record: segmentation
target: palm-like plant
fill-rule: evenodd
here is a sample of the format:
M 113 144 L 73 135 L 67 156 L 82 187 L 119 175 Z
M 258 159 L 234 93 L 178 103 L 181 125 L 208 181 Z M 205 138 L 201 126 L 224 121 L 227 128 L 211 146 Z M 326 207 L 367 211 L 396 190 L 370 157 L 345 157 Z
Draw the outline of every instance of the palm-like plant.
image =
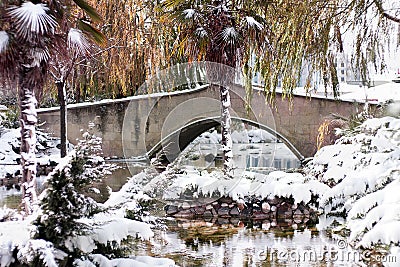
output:
M 29 214 L 33 211 L 36 200 L 36 165 L 35 148 L 36 144 L 35 129 L 37 119 L 35 94 L 42 90 L 50 64 L 53 60 L 57 61 L 68 56 L 86 52 L 88 48 L 88 33 L 97 41 L 103 41 L 103 35 L 90 24 L 90 20 L 98 21 L 100 19 L 94 10 L 83 0 L 57 0 L 43 1 L 37 0 L 24 2 L 11 0 L 0 1 L 0 79 L 5 82 L 7 87 L 18 87 L 19 104 L 21 112 L 20 122 L 21 130 L 21 146 L 20 150 L 22 170 L 22 188 L 24 211 Z M 81 15 L 79 9 L 85 10 Z
M 168 0 L 163 3 L 162 7 L 166 15 L 164 17 L 165 21 L 172 22 L 172 27 L 178 31 L 178 41 L 174 51 L 181 51 L 192 60 L 204 60 L 225 65 L 236 69 L 241 63 L 246 63 L 250 60 L 251 52 L 260 52 L 267 47 L 267 37 L 269 33 L 269 27 L 264 19 L 259 14 L 265 6 L 266 2 L 262 1 L 231 1 L 218 1 L 212 0 L 192 1 Z M 229 178 L 233 176 L 232 172 L 233 168 L 232 140 L 230 132 L 230 128 L 231 118 L 229 110 L 230 105 L 229 84 L 233 82 L 234 77 L 228 73 L 219 74 L 218 79 L 224 79 L 219 81 L 220 97 L 222 107 L 221 114 L 222 148 L 224 163 L 224 175 Z M 207 73 L 218 72 L 218 70 L 207 69 Z M 216 66 L 211 64 L 206 66 Z

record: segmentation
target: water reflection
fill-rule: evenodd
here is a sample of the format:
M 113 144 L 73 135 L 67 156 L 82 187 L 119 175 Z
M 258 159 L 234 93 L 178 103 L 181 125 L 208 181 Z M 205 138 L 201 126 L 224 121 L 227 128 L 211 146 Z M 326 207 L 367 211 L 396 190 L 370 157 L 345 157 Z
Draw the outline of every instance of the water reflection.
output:
M 120 189 L 132 175 L 134 175 L 144 170 L 149 165 L 145 164 L 131 163 L 123 161 L 113 162 L 119 167 L 113 173 L 105 178 L 101 181 L 94 184 L 95 188 L 99 189 L 100 193 L 89 193 L 89 196 L 101 203 L 105 202 L 108 198 L 111 191 L 115 192 L 120 190 Z M 20 189 L 18 184 L 10 184 L 6 186 L 0 186 L 0 207 L 5 206 L 9 208 L 17 209 L 20 207 L 21 199 L 21 194 Z M 36 182 L 37 180 L 37 188 L 39 195 L 45 188 L 45 184 L 46 176 L 38 176 Z
M 223 224 L 201 221 L 192 221 L 172 220 L 167 222 L 168 231 L 158 231 L 159 239 L 150 247 L 136 249 L 136 254 L 147 253 L 151 252 L 153 256 L 167 257 L 173 259 L 180 266 L 281 266 L 353 266 L 358 262 L 356 251 L 338 247 L 337 242 L 330 237 L 323 231 L 318 231 L 314 225 L 306 225 L 288 224 L 284 222 L 273 224 L 267 221 L 250 221 L 246 222 L 240 221 L 236 224 Z

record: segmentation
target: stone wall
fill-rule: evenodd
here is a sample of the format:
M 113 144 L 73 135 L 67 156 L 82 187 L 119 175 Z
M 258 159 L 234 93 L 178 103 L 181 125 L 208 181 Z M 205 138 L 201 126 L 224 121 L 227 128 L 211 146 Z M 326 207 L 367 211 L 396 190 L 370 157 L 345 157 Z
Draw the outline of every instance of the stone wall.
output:
M 293 198 L 279 198 L 279 197 L 268 199 L 247 198 L 242 201 L 234 201 L 229 197 L 223 197 L 208 204 L 199 205 L 197 204 L 191 205 L 187 202 L 184 202 L 178 205 L 172 204 L 166 205 L 164 209 L 167 216 L 170 216 L 178 218 L 202 218 L 207 219 L 211 218 L 240 219 L 269 220 L 269 221 L 284 220 L 292 221 L 295 223 L 305 223 L 309 221 L 315 221 L 317 217 L 317 212 L 305 204 L 294 204 Z

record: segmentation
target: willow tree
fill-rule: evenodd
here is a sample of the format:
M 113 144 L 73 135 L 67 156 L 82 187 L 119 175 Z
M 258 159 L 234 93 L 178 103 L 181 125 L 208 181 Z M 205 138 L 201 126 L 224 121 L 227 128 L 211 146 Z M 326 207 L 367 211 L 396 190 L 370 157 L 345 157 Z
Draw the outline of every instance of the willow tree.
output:
M 234 68 L 243 67 L 247 79 L 251 80 L 252 66 L 251 62 L 254 54 L 258 60 L 257 65 L 262 70 L 264 77 L 271 76 L 265 84 L 266 91 L 274 91 L 279 78 L 283 77 L 285 92 L 291 92 L 300 73 L 304 54 L 311 48 L 309 43 L 303 41 L 304 37 L 309 38 L 313 37 L 317 42 L 319 37 L 312 34 L 313 30 L 319 27 L 329 33 L 329 28 L 322 23 L 318 12 L 321 8 L 314 8 L 315 16 L 306 16 L 311 13 L 308 1 L 302 1 L 295 5 L 273 3 L 269 1 L 221 1 L 209 0 L 197 1 L 166 0 L 162 5 L 165 15 L 161 18 L 169 28 L 178 32 L 178 41 L 171 53 L 180 52 L 187 55 L 193 60 L 204 60 L 226 65 Z M 224 162 L 224 172 L 227 177 L 232 177 L 232 142 L 230 134 L 230 117 L 229 110 L 230 104 L 229 87 L 225 86 L 220 86 L 221 111 L 222 147 Z M 307 35 L 301 34 L 306 31 L 311 32 Z M 228 79 L 234 79 L 234 77 L 224 77 Z M 252 86 L 248 86 L 249 92 Z M 322 30 L 314 30 L 318 32 Z M 215 70 L 207 70 L 211 72 Z
M 76 101 L 81 101 L 91 96 L 107 97 L 114 98 L 127 96 L 136 94 L 138 89 L 149 76 L 155 75 L 157 70 L 167 67 L 175 62 L 173 58 L 167 58 L 165 52 L 169 49 L 169 45 L 173 40 L 173 36 L 168 36 L 162 32 L 163 29 L 156 19 L 157 12 L 154 1 L 127 0 L 127 1 L 90 0 L 90 2 L 104 19 L 101 25 L 102 31 L 107 37 L 109 41 L 110 49 L 101 54 L 94 60 L 88 60 L 86 65 L 82 65 L 75 72 L 74 84 Z
M 351 65 L 353 70 L 360 80 L 368 84 L 370 70 L 378 73 L 386 71 L 387 52 L 390 50 L 396 50 L 400 44 L 400 2 L 388 0 L 342 0 L 337 6 L 337 26 L 336 37 L 345 44 L 339 49 L 351 55 Z
M 307 66 L 309 75 L 305 86 L 308 90 L 312 85 L 312 73 L 320 72 L 326 88 L 332 88 L 334 95 L 337 96 L 338 84 L 334 58 L 336 53 L 343 52 L 343 32 L 350 28 L 356 31 L 354 58 L 354 63 L 361 73 L 366 73 L 367 62 L 377 62 L 376 51 L 380 49 L 380 35 L 390 26 L 388 21 L 397 21 L 396 17 L 386 12 L 381 0 L 332 0 L 326 1 L 312 0 L 296 1 L 292 0 L 266 1 L 228 0 L 165 0 L 160 4 L 164 14 L 161 18 L 162 24 L 172 32 L 177 33 L 177 41 L 170 54 L 178 53 L 186 55 L 192 60 L 207 60 L 242 69 L 246 82 L 248 101 L 252 93 L 251 80 L 255 72 L 259 72 L 263 80 L 264 88 L 270 100 L 275 100 L 276 89 L 281 82 L 282 96 L 290 99 L 299 80 L 303 69 Z M 225 172 L 230 173 L 229 163 L 231 154 L 229 131 L 229 91 L 221 88 L 223 149 L 225 161 Z M 368 24 L 372 16 L 376 20 L 374 25 Z
M 0 80 L 6 83 L 7 87 L 17 87 L 19 99 L 21 135 L 21 146 L 20 150 L 22 170 L 21 186 L 25 211 L 28 215 L 33 211 L 36 200 L 36 162 L 35 151 L 36 143 L 35 128 L 37 119 L 35 95 L 43 89 L 50 62 L 64 56 L 68 56 L 71 49 L 75 51 L 85 48 L 84 41 L 86 37 L 85 33 L 94 33 L 99 32 L 89 24 L 90 18 L 96 18 L 94 10 L 83 0 L 75 0 L 29 1 L 25 2 L 10 0 L 0 2 L 0 48 Z M 82 13 L 76 24 L 76 28 L 72 28 L 68 21 L 74 14 L 68 11 L 72 5 L 79 9 L 84 10 L 88 16 L 86 19 Z

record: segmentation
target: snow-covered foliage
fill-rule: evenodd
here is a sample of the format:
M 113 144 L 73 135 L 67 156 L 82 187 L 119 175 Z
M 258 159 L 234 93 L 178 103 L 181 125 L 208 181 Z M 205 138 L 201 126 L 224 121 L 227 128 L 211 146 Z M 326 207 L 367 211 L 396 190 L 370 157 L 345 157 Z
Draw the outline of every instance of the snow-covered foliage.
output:
M 194 197 L 201 196 L 211 197 L 212 196 L 228 196 L 237 201 L 246 196 L 251 196 L 264 198 L 285 197 L 293 197 L 295 203 L 303 202 L 305 204 L 309 203 L 313 195 L 321 195 L 329 189 L 327 185 L 315 180 L 311 180 L 299 173 L 287 173 L 280 171 L 271 172 L 267 175 L 253 172 L 246 172 L 241 176 L 228 180 L 222 179 L 222 173 L 217 171 L 209 173 L 206 171 L 200 171 L 187 169 L 184 173 L 171 176 L 164 173 L 154 179 L 144 187 L 145 192 L 147 191 L 151 194 L 157 195 L 164 199 L 179 199 L 187 190 L 194 191 Z M 163 182 L 169 185 L 166 189 L 159 186 Z
M 0 223 L 0 266 L 5 267 L 9 266 L 16 260 L 13 255 L 13 252 L 16 248 L 21 247 L 26 244 L 30 238 L 30 234 L 32 227 L 31 223 L 33 219 L 32 215 L 24 219 L 20 218 L 20 220 L 14 221 L 6 221 Z
M 197 12 L 193 9 L 187 9 L 183 11 L 183 16 L 184 14 L 185 19 L 192 19 L 196 13 Z
M 48 187 L 41 195 L 42 202 L 41 209 L 38 213 L 29 216 L 23 221 L 18 220 L 9 209 L 2 209 L 0 215 L 4 218 L 16 219 L 17 221 L 2 222 L 0 226 L 0 267 L 6 267 L 15 262 L 14 251 L 18 251 L 17 260 L 30 266 L 70 266 L 74 264 L 78 266 L 174 266 L 174 261 L 167 259 L 159 259 L 151 257 L 137 257 L 126 259 L 109 259 L 105 256 L 100 254 L 103 248 L 117 250 L 128 237 L 139 238 L 146 240 L 150 239 L 153 235 L 150 224 L 125 218 L 128 210 L 134 212 L 138 210 L 137 191 L 132 190 L 134 184 L 128 183 L 123 190 L 112 194 L 112 198 L 104 204 L 99 204 L 82 194 L 90 185 L 94 181 L 99 179 L 115 168 L 105 163 L 99 152 L 101 140 L 89 131 L 83 134 L 83 138 L 76 147 L 76 151 L 72 152 L 49 176 L 48 181 Z M 127 190 L 132 192 L 127 194 Z
M 151 170 L 146 170 L 136 175 L 127 181 L 118 192 L 111 192 L 109 199 L 103 204 L 107 208 L 110 213 L 111 211 L 121 217 L 128 217 L 128 212 L 132 212 L 136 214 L 142 214 L 143 210 L 140 204 L 142 202 L 150 201 L 152 198 L 143 192 L 142 184 L 146 184 L 149 179 L 155 175 Z M 138 218 L 142 221 L 147 221 L 152 218 L 147 215 L 145 219 L 144 217 Z
M 276 142 L 277 138 L 271 134 L 261 129 L 253 128 L 249 130 L 239 129 L 241 130 L 233 130 L 231 134 L 232 138 L 232 142 L 236 144 L 239 143 L 257 143 L 272 142 Z M 193 143 L 208 144 L 218 144 L 221 140 L 221 135 L 215 130 L 203 133 L 193 141 Z
M 89 131 L 82 134 L 83 139 L 79 141 L 76 147 L 76 151 L 71 160 L 62 170 L 56 170 L 48 180 L 48 188 L 44 191 L 41 203 L 42 213 L 37 220 L 38 232 L 38 237 L 53 242 L 57 248 L 64 248 L 64 243 L 67 238 L 79 234 L 86 228 L 84 224 L 78 221 L 81 218 L 90 217 L 99 209 L 96 202 L 83 194 L 89 190 L 92 183 L 101 179 L 108 175 L 114 167 L 105 163 L 103 158 L 99 154 L 101 150 L 101 139 L 97 137 Z M 53 229 L 53 231 L 48 231 L 48 229 Z
M 332 188 L 326 191 L 319 202 L 325 205 L 326 212 L 339 212 L 347 215 L 347 227 L 351 230 L 350 240 L 359 246 L 368 247 L 377 244 L 398 244 L 400 239 L 400 197 L 398 193 L 400 189 L 400 119 L 389 117 L 369 119 L 354 130 L 352 134 L 348 133 L 337 141 L 335 145 L 323 147 L 315 156 L 306 169 L 307 173 L 332 186 Z
M 244 18 L 246 19 L 245 20 L 249 28 L 254 28 L 260 30 L 262 30 L 264 28 L 262 24 L 255 20 L 254 17 L 248 16 Z
M 115 244 L 118 248 L 121 244 L 121 242 L 130 236 L 135 238 L 137 237 L 146 240 L 154 236 L 149 224 L 124 218 L 118 218 L 118 217 L 111 219 L 109 213 L 102 213 L 94 216 L 93 218 L 82 220 L 86 225 L 92 225 L 92 229 L 88 232 L 84 234 L 71 237 L 67 239 L 65 245 L 71 251 L 77 249 L 83 253 L 86 254 L 90 253 L 97 249 L 99 244 L 106 245 L 110 243 Z
M 40 265 L 40 261 L 43 262 L 44 266 L 49 267 L 58 267 L 57 260 L 61 260 L 67 256 L 66 253 L 58 249 L 54 248 L 53 243 L 44 240 L 38 239 L 30 239 L 18 252 L 18 257 L 19 261 L 30 264 L 35 265 Z
M 16 6 L 11 8 L 9 12 L 10 16 L 14 18 L 17 23 L 15 24 L 18 32 L 22 37 L 26 38 L 31 37 L 32 33 L 45 34 L 49 32 L 54 32 L 57 23 L 53 17 L 47 13 L 50 9 L 46 5 L 41 3 L 35 4 L 29 1 L 27 1 L 20 6 Z
M 0 222 L 11 221 L 19 220 L 23 218 L 22 217 L 16 210 L 8 208 L 5 206 L 2 208 L 0 208 Z M 4 190 L 2 189 L 0 188 L 0 190 Z
M 68 44 L 69 48 L 77 52 L 82 55 L 85 55 L 89 50 L 89 46 L 90 48 L 89 42 L 86 37 L 81 30 L 73 28 L 71 28 L 68 33 Z

